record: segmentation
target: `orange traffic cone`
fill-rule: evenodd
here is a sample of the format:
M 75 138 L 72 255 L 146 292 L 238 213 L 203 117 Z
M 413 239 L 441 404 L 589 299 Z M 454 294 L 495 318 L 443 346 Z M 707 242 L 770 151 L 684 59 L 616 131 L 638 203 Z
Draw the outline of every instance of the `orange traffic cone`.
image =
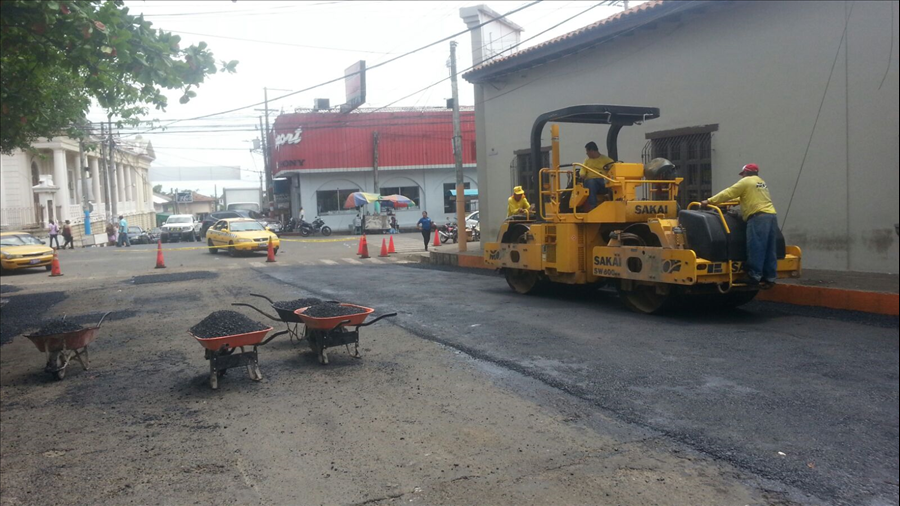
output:
M 357 255 L 362 255 L 363 251 L 363 247 L 365 236 L 361 235 L 359 240 L 358 247 Z
M 161 244 L 161 240 L 158 240 L 158 248 L 156 264 L 155 268 L 157 269 L 162 268 L 166 268 L 164 261 L 163 253 L 162 251 Z
M 273 243 L 271 236 L 270 235 L 268 242 L 267 258 L 266 262 L 276 262 L 275 257 L 275 255 Z
M 363 235 L 361 241 L 361 252 L 359 253 L 361 258 L 370 258 L 369 256 L 366 237 L 367 236 Z
M 439 237 L 438 231 L 439 230 L 435 229 L 434 239 L 433 244 L 433 246 L 439 246 L 441 245 Z
M 388 246 L 388 253 L 396 253 L 395 247 L 394 244 L 393 237 L 391 234 Z
M 51 272 L 50 277 L 62 276 L 59 260 L 58 261 L 57 249 L 53 249 L 53 257 L 51 263 Z
M 386 257 L 388 256 L 388 252 L 386 240 L 383 237 L 382 242 L 382 244 L 380 252 L 379 257 Z

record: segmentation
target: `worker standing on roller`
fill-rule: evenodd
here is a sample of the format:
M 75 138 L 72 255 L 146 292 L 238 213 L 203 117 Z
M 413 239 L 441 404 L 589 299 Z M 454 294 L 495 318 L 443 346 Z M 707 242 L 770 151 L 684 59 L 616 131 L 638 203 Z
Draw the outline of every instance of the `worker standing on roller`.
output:
M 736 200 L 740 202 L 743 219 L 747 223 L 746 230 L 747 257 L 746 266 L 750 285 L 758 285 L 762 283 L 763 288 L 770 288 L 777 281 L 777 260 L 776 247 L 778 226 L 776 212 L 765 181 L 759 177 L 759 167 L 755 164 L 743 165 L 740 175 L 742 179 L 730 187 L 701 202 L 703 206 Z
M 530 205 L 521 186 L 516 186 L 513 190 L 513 195 L 508 198 L 508 209 L 507 218 L 519 214 L 523 214 L 526 216 L 530 209 Z

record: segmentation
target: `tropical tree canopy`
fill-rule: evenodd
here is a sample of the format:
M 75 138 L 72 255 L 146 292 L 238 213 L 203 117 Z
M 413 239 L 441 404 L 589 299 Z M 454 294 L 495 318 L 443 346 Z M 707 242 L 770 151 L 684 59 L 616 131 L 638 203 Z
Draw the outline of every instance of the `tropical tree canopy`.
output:
M 79 0 L 55 1 L 5 0 L 0 3 L 0 81 L 0 152 L 7 154 L 17 148 L 27 148 L 36 138 L 63 135 L 81 137 L 83 133 L 75 126 L 83 121 L 94 99 L 111 116 L 123 123 L 133 123 L 152 106 L 163 111 L 168 104 L 163 89 L 183 91 L 179 102 L 186 103 L 196 95 L 195 89 L 210 75 L 220 71 L 234 73 L 238 61 L 217 62 L 204 41 L 182 49 L 179 36 L 155 28 L 141 16 L 133 16 L 121 1 Z

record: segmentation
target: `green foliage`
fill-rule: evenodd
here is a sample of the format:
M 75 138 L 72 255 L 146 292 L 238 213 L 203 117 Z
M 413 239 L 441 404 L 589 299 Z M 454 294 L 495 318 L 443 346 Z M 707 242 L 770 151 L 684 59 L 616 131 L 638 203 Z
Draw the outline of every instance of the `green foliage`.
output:
M 162 184 L 158 184 L 153 186 L 152 190 L 154 193 L 161 194 L 163 193 L 163 186 Z
M 26 148 L 37 138 L 65 134 L 76 138 L 83 134 L 72 126 L 84 119 L 93 99 L 111 116 L 121 118 L 123 123 L 134 123 L 152 107 L 162 110 L 168 105 L 163 89 L 182 90 L 181 104 L 196 96 L 195 89 L 210 75 L 219 71 L 234 73 L 238 61 L 217 62 L 204 42 L 181 49 L 179 36 L 156 29 L 141 16 L 132 16 L 121 1 L 82 0 L 58 1 L 5 0 L 0 3 L 0 82 L 0 152 L 9 153 L 16 148 Z

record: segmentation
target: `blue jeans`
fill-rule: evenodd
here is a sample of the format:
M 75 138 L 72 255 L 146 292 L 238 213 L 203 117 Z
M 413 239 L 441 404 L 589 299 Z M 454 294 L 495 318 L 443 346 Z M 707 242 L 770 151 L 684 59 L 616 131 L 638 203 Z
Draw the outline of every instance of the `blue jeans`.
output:
M 777 262 L 776 249 L 778 224 L 776 214 L 760 213 L 751 217 L 747 223 L 746 231 L 747 253 L 746 269 L 750 277 L 756 280 L 763 280 L 767 282 L 775 282 L 777 278 Z
M 121 232 L 120 230 L 118 237 L 117 246 L 121 246 L 124 244 L 130 247 L 131 246 L 130 239 L 128 236 L 127 232 Z
M 605 195 L 606 189 L 604 179 L 598 177 L 584 180 L 584 186 L 590 191 L 588 201 L 590 209 L 596 208 L 598 204 L 598 197 L 601 193 Z

